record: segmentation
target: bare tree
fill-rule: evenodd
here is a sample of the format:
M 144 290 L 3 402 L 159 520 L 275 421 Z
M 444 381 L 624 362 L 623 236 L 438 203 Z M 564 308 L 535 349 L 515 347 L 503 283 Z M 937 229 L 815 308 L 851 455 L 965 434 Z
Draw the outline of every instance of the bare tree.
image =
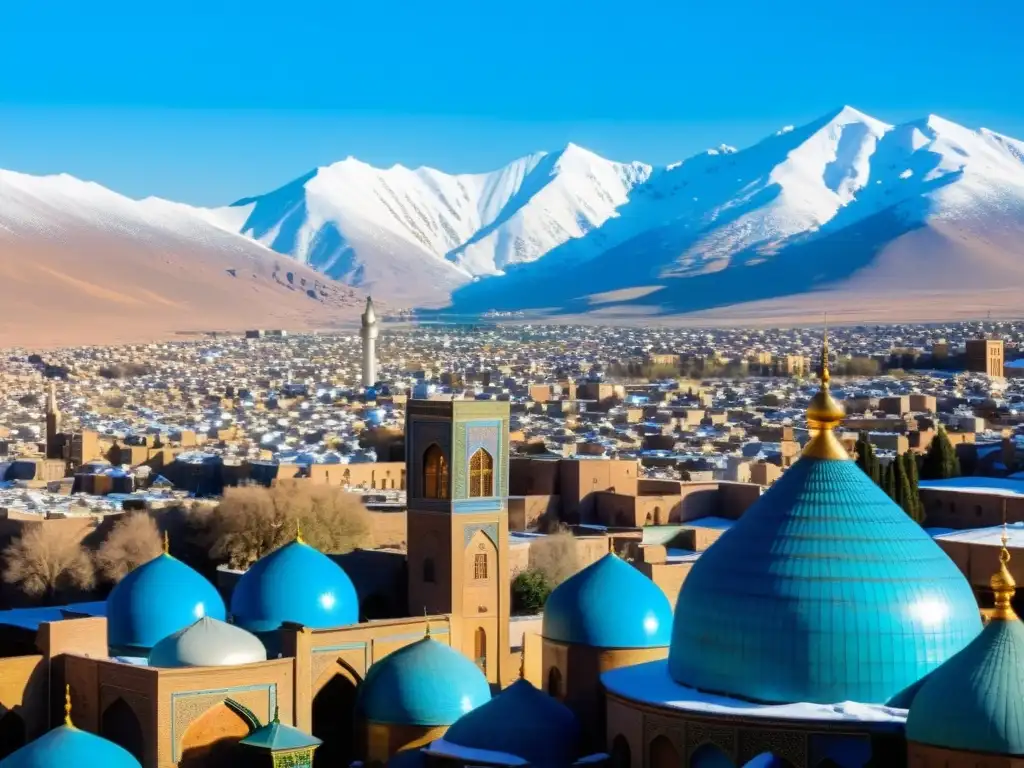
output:
M 162 550 L 162 541 L 157 527 L 153 519 L 143 512 L 124 515 L 113 527 L 106 539 L 101 545 L 95 555 L 95 566 L 105 580 L 116 583 L 131 571 L 159 555 Z
M 371 517 L 357 495 L 346 493 L 338 488 L 298 483 L 269 488 L 257 487 L 229 488 L 217 508 L 206 514 L 200 522 L 203 543 L 209 548 L 211 557 L 239 568 L 246 567 L 268 553 L 293 540 L 300 528 L 304 541 L 326 553 L 339 554 L 372 544 Z
M 18 538 L 13 540 L 4 552 L 3 580 L 7 583 L 18 586 L 27 596 L 51 602 L 59 595 L 70 591 L 91 589 L 95 582 L 93 565 L 88 553 L 82 546 L 79 533 L 62 526 L 41 523 L 32 525 Z
M 581 569 L 575 537 L 570 532 L 564 530 L 535 541 L 531 544 L 529 555 L 530 568 L 543 574 L 549 585 L 554 588 Z

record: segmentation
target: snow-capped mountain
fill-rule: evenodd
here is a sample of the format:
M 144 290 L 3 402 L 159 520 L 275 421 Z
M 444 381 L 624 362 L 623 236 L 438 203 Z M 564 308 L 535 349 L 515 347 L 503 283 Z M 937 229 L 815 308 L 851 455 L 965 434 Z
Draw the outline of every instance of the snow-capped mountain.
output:
M 5 309 L 0 321 L 0 344 L 96 343 L 114 340 L 148 339 L 180 332 L 274 325 L 320 327 L 355 316 L 361 304 L 355 292 L 239 234 L 227 232 L 203 219 L 192 207 L 156 200 L 137 201 L 68 175 L 36 176 L 0 170 L 0 303 Z
M 409 169 L 398 165 L 382 171 L 352 158 L 318 169 L 273 192 L 203 213 L 228 230 L 242 233 L 329 276 L 366 289 L 425 301 L 445 297 L 453 288 L 476 277 L 501 275 L 508 266 L 534 261 L 570 239 L 580 238 L 603 224 L 628 198 L 629 192 L 648 178 L 652 168 L 641 163 L 614 163 L 572 144 L 558 153 L 533 153 L 491 173 L 451 175 L 429 168 Z

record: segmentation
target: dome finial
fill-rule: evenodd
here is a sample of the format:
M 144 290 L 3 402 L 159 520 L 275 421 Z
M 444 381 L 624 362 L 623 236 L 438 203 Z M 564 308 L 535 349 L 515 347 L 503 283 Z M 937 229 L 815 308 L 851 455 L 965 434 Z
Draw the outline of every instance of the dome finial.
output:
M 424 638 L 431 638 L 431 630 L 430 623 L 427 612 L 426 606 L 424 606 L 425 633 Z
M 998 570 L 990 579 L 990 585 L 995 598 L 995 605 L 991 616 L 991 620 L 1015 620 L 1017 616 L 1011 605 L 1011 601 L 1015 594 L 1016 588 L 1016 583 L 1008 568 L 1008 564 L 1011 558 L 1007 545 L 1009 541 L 1008 527 L 1006 521 L 1006 501 L 1003 500 L 1003 516 L 1002 533 L 1000 538 L 1001 546 L 999 557 L 1000 565 Z
M 64 724 L 69 727 L 74 727 L 71 717 L 72 706 L 71 702 L 70 685 L 66 683 L 65 690 L 65 700 L 64 711 L 65 715 L 64 720 Z
M 306 543 L 302 535 L 301 520 L 300 518 L 296 518 L 296 531 L 295 542 L 301 544 Z
M 807 418 L 808 428 L 816 432 L 805 448 L 802 455 L 811 458 L 837 460 L 849 460 L 849 456 L 833 432 L 845 415 L 844 409 L 832 396 L 830 392 L 829 349 L 828 340 L 827 317 L 826 313 L 822 341 L 819 373 L 820 387 L 819 392 L 812 398 L 807 410 Z
M 526 657 L 526 646 L 525 637 L 524 637 L 520 655 L 519 678 L 524 680 L 526 677 L 525 671 Z
M 163 533 L 163 554 L 169 554 L 169 534 L 166 529 Z

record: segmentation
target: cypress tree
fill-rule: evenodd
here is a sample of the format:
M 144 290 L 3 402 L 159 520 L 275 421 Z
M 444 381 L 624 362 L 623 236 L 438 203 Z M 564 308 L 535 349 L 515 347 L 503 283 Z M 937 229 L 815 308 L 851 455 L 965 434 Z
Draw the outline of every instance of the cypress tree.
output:
M 865 432 L 861 432 L 856 445 L 857 457 L 857 463 L 861 468 L 877 485 L 881 485 L 881 468 L 880 463 L 869 440 L 869 435 Z
M 882 488 L 889 497 L 895 500 L 896 492 L 894 462 L 882 467 Z
M 897 455 L 891 463 L 891 470 L 893 474 L 893 485 L 894 493 L 892 497 L 895 502 L 906 510 L 905 500 L 909 497 L 909 491 L 906 487 L 906 480 L 905 467 L 901 456 Z
M 946 479 L 960 475 L 960 469 L 959 458 L 944 429 L 940 427 L 938 432 L 929 447 L 921 467 L 920 478 L 930 480 Z
M 912 451 L 907 451 L 902 457 L 905 467 L 905 473 L 907 477 L 912 511 L 911 516 L 920 523 L 924 518 L 923 502 L 921 501 L 919 489 L 919 475 L 917 457 Z
M 909 517 L 917 522 L 921 522 L 920 507 L 920 502 L 908 471 L 908 463 L 906 459 L 910 457 L 913 463 L 913 458 L 909 451 L 896 459 L 897 475 L 897 490 L 898 502 Z

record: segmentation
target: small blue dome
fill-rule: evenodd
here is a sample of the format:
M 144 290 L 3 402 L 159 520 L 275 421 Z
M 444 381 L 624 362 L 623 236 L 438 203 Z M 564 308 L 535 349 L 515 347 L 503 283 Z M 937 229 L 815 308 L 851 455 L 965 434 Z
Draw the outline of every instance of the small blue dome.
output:
M 57 766 L 102 766 L 106 768 L 141 768 L 139 761 L 119 745 L 93 734 L 68 725 L 61 725 L 0 760 L 0 768 L 53 768 Z
M 296 623 L 313 629 L 338 627 L 358 623 L 358 599 L 354 586 L 345 571 L 327 556 L 301 541 L 293 541 L 260 559 L 241 577 L 232 594 L 231 611 L 235 623 L 254 633 L 260 634 L 278 629 L 285 622 Z
M 106 601 L 106 612 L 108 624 L 108 646 L 122 653 L 145 653 L 162 639 L 206 616 L 221 620 L 226 618 L 225 604 L 217 591 L 203 576 L 166 552 L 127 574 L 112 590 Z
M 683 583 L 676 607 L 668 670 L 675 681 L 691 688 L 762 702 L 887 703 L 967 645 L 981 630 L 979 611 L 969 583 L 939 546 L 850 460 L 801 458 L 697 561 Z
M 579 757 L 581 729 L 575 714 L 568 708 L 524 679 L 519 679 L 492 699 L 457 720 L 443 736 L 446 742 L 466 748 L 492 751 L 517 756 L 535 768 L 560 768 L 573 764 Z
M 481 670 L 463 654 L 429 637 L 425 637 L 388 655 L 372 665 L 359 689 L 357 712 L 368 722 L 397 725 L 438 726 L 450 725 L 467 713 L 490 700 L 490 687 Z
M 601 648 L 650 648 L 668 646 L 671 638 L 672 611 L 670 603 L 660 588 L 640 571 L 613 554 L 608 554 L 563 582 L 549 596 L 544 608 L 542 636 L 550 640 Z
M 1024 755 L 1024 625 L 1017 619 L 1009 620 L 993 619 L 970 645 L 947 661 L 927 677 L 912 700 L 906 724 L 906 739 L 921 744 L 959 751 L 1018 756 Z

